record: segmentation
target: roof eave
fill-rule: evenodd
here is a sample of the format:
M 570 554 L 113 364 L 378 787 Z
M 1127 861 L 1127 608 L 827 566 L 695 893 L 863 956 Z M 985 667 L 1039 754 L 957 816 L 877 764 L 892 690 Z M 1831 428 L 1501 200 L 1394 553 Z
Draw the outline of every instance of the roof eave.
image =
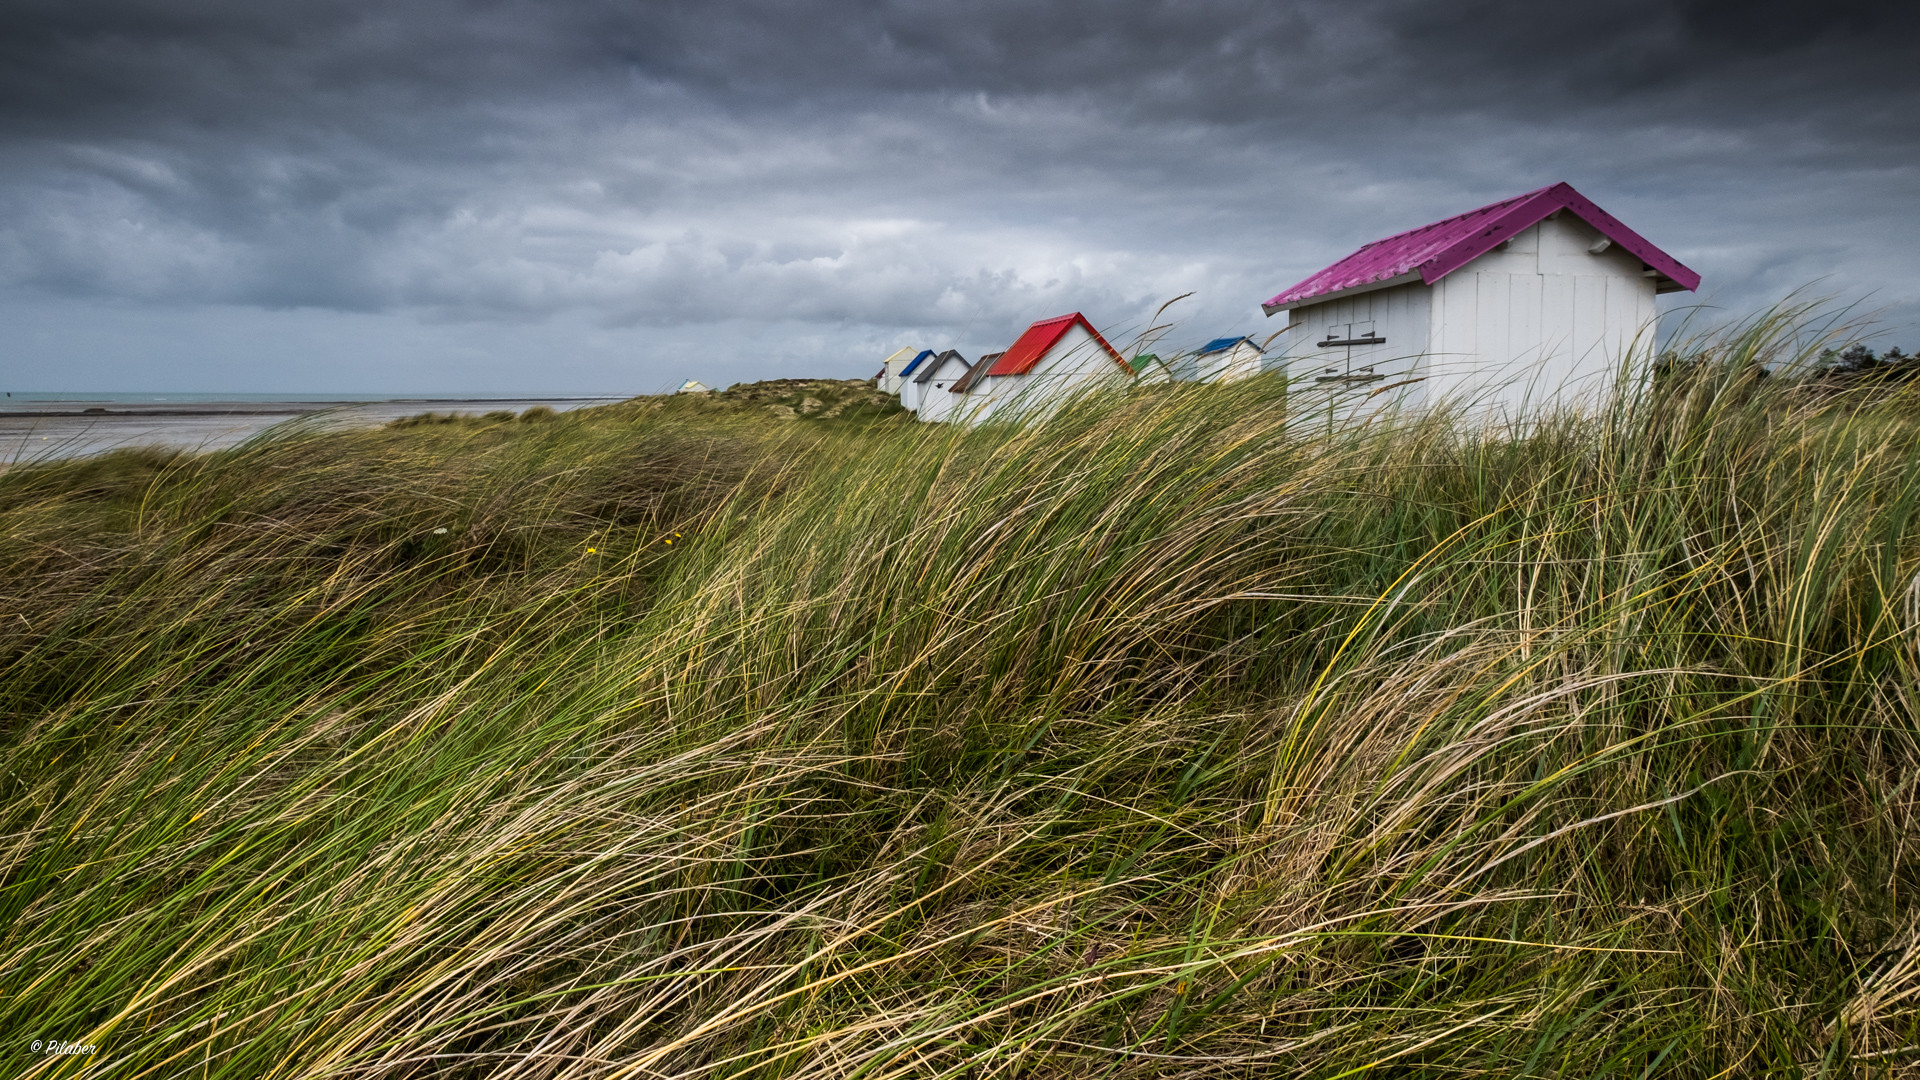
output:
M 1421 281 L 1424 275 L 1417 269 L 1399 275 L 1328 292 L 1299 297 L 1281 302 L 1279 297 L 1260 306 L 1268 317 L 1284 311 L 1316 305 L 1330 301 Z

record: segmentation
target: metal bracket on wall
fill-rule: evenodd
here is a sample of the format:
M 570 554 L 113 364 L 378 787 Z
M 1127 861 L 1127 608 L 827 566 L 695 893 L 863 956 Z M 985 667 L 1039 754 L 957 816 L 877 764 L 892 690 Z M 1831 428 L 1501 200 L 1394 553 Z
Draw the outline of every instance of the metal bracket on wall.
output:
M 1317 343 L 1315 347 L 1320 348 L 1344 346 L 1361 346 L 1385 344 L 1387 339 L 1371 331 L 1368 335 L 1361 337 L 1338 339 L 1330 337 Z

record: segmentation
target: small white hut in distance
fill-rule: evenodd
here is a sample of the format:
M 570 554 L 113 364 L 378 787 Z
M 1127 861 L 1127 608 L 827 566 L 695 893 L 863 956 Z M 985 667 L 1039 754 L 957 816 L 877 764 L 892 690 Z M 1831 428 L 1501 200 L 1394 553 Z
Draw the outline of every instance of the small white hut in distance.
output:
M 1203 346 L 1194 356 L 1196 380 L 1206 382 L 1229 382 L 1256 376 L 1262 371 L 1263 352 L 1250 336 L 1217 338 Z
M 916 411 L 920 420 L 928 422 L 943 422 L 952 415 L 959 401 L 952 388 L 968 375 L 971 369 L 980 365 L 969 365 L 962 355 L 953 349 L 936 355 L 929 355 L 916 361 L 911 381 L 903 392 L 903 404 Z M 982 358 L 979 364 L 989 364 L 999 353 Z M 909 391 L 913 397 L 909 405 Z
M 1586 199 L 1564 182 L 1371 243 L 1262 304 L 1268 315 L 1288 312 L 1288 362 L 1296 385 L 1375 396 L 1384 391 L 1405 404 L 1454 400 L 1511 417 L 1550 404 L 1598 399 L 1635 341 L 1650 339 L 1656 314 L 1655 294 L 1697 288 L 1699 276 Z
M 906 369 L 916 357 L 928 355 L 932 350 L 916 350 L 910 347 L 900 349 L 887 357 L 877 377 L 877 386 L 880 392 L 888 394 L 900 394 Z
M 1044 413 L 1073 394 L 1110 380 L 1133 378 L 1134 370 L 1080 312 L 1036 321 L 1003 353 L 980 360 L 952 389 L 952 396 L 961 399 L 954 407 L 955 418 L 978 424 L 1003 409 L 1013 408 L 1023 413 Z

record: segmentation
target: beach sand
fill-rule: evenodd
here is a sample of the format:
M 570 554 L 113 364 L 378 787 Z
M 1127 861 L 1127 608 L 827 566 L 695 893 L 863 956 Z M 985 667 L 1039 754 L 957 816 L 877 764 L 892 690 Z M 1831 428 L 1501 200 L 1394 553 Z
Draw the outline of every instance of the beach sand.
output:
M 367 402 L 268 401 L 135 403 L 99 400 L 30 401 L 12 400 L 0 402 L 0 468 L 37 461 L 81 457 L 129 447 L 159 446 L 189 450 L 210 450 L 233 446 L 277 424 L 305 418 L 307 422 L 340 427 L 369 427 L 425 412 L 479 414 L 499 410 L 518 412 L 539 405 L 559 411 L 620 400 L 616 398 L 520 398 L 516 399 L 413 399 Z

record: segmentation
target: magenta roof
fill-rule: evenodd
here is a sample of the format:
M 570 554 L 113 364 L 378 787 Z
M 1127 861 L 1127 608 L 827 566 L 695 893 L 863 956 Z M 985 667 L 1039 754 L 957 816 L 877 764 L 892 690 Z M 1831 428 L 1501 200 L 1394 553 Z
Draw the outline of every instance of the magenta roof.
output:
M 1667 254 L 1562 182 L 1373 242 L 1272 298 L 1261 306 L 1269 315 L 1311 299 L 1396 279 L 1419 280 L 1431 285 L 1556 211 L 1565 209 L 1641 260 L 1677 288 L 1690 291 L 1698 287 L 1700 276 Z

